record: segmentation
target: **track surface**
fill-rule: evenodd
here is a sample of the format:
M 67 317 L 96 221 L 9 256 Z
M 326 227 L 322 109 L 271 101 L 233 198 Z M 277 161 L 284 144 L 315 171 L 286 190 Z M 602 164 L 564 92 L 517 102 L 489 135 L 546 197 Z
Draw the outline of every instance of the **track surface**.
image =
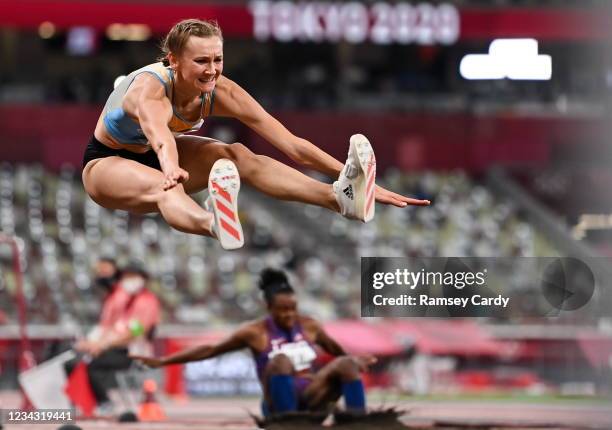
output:
M 586 404 L 582 402 L 561 402 L 553 404 L 533 404 L 521 402 L 479 401 L 429 401 L 387 402 L 384 407 L 394 406 L 407 412 L 402 420 L 407 428 L 418 429 L 477 429 L 533 429 L 537 428 L 558 429 L 596 429 L 607 430 L 612 429 L 612 404 Z M 237 398 L 205 399 L 197 398 L 178 401 L 164 398 L 160 401 L 168 417 L 167 421 L 159 423 L 118 423 L 110 419 L 78 420 L 76 424 L 84 430 L 109 429 L 134 430 L 181 430 L 185 429 L 214 430 L 252 430 L 257 429 L 247 412 L 258 413 L 258 400 Z M 18 392 L 1 391 L 0 396 L 1 408 L 16 408 L 21 404 Z M 57 429 L 60 424 L 23 424 L 15 425 L 5 424 L 4 430 L 40 430 Z M 372 401 L 371 407 L 384 406 Z

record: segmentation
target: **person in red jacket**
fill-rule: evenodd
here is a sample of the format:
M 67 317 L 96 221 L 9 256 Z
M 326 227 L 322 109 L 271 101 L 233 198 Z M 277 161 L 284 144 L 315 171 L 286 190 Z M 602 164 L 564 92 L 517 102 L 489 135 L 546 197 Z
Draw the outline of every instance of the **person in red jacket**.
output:
M 152 343 L 155 327 L 159 324 L 161 308 L 159 300 L 147 287 L 149 276 L 147 272 L 139 262 L 131 262 L 121 269 L 121 275 L 115 288 L 106 299 L 103 305 L 99 322 L 86 339 L 79 341 L 75 346 L 76 350 L 86 354 L 92 358 L 87 367 L 90 384 L 98 404 L 103 409 L 110 408 L 110 401 L 108 396 L 106 380 L 109 372 L 128 369 L 132 362 L 128 354 L 152 354 Z M 67 368 L 72 368 L 75 363 L 70 363 Z

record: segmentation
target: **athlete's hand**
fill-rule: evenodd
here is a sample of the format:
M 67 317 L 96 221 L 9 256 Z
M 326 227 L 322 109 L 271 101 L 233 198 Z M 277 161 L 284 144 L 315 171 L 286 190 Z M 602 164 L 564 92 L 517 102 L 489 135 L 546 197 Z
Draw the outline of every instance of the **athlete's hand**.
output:
M 150 357 L 135 355 L 130 355 L 129 357 L 134 360 L 142 364 L 152 368 L 157 368 L 162 366 L 163 364 L 161 360 L 154 357 Z
M 354 357 L 358 365 L 361 372 L 367 372 L 369 367 L 370 366 L 375 364 L 378 360 L 375 356 L 371 355 L 366 355 L 362 356 L 358 356 Z
M 377 185 L 376 188 L 376 201 L 380 202 L 380 203 L 392 205 L 398 207 L 405 207 L 409 205 L 420 206 L 430 206 L 430 200 L 425 200 L 410 198 L 388 190 L 384 188 Z
M 163 184 L 163 190 L 165 191 L 170 189 L 176 186 L 177 184 L 186 182 L 189 178 L 189 173 L 185 170 L 178 166 L 169 166 L 163 170 L 165 178 Z

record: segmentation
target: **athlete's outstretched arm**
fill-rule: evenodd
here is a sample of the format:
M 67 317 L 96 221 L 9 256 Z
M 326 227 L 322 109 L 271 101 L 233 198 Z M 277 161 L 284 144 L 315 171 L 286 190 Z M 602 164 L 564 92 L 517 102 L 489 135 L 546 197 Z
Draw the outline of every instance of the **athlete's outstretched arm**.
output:
M 148 357 L 135 355 L 129 357 L 146 365 L 153 368 L 174 364 L 179 364 L 207 359 L 229 352 L 242 349 L 249 346 L 249 333 L 247 329 L 241 328 L 219 343 L 212 345 L 204 345 L 193 347 L 193 348 L 177 352 L 171 355 L 161 358 Z
M 216 87 L 216 95 L 213 115 L 232 117 L 238 119 L 296 162 L 305 167 L 313 169 L 335 178 L 342 168 L 343 164 L 310 142 L 294 135 L 276 119 L 264 110 L 262 106 L 241 87 L 230 79 L 221 76 Z
M 336 178 L 344 165 L 321 149 L 307 140 L 296 136 L 292 133 L 270 114 L 240 86 L 226 77 L 220 77 L 216 89 L 216 100 L 213 115 L 232 117 L 238 119 L 296 162 L 305 167 L 315 170 Z M 409 198 L 377 186 L 376 191 L 376 201 L 383 203 L 403 207 L 407 205 L 417 205 L 424 206 L 429 205 L 429 201 Z

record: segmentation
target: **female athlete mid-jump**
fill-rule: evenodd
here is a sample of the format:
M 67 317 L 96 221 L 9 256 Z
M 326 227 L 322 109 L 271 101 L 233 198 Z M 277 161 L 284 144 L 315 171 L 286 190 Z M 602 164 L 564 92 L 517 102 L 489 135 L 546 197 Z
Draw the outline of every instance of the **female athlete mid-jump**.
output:
M 241 179 L 271 197 L 317 205 L 366 222 L 374 216 L 374 200 L 400 207 L 408 205 L 428 205 L 430 201 L 408 198 L 375 185 L 375 157 L 371 145 L 363 135 L 351 136 L 347 161 L 344 165 L 307 140 L 295 136 L 265 110 L 244 89 L 223 75 L 223 42 L 221 30 L 215 22 L 187 19 L 176 24 L 165 37 L 161 61 L 132 72 L 115 88 L 105 105 L 84 155 L 83 183 L 89 196 L 103 207 L 139 213 L 159 212 L 172 228 L 185 232 L 217 237 L 225 250 L 242 247 L 244 238 L 237 212 L 237 198 Z M 240 143 L 227 144 L 208 138 L 184 134 L 199 129 L 205 118 L 212 115 L 236 118 L 301 165 L 338 178 L 333 186 L 317 181 L 271 158 L 255 154 Z M 189 195 L 208 187 L 210 195 L 206 205 L 210 212 L 199 206 Z

